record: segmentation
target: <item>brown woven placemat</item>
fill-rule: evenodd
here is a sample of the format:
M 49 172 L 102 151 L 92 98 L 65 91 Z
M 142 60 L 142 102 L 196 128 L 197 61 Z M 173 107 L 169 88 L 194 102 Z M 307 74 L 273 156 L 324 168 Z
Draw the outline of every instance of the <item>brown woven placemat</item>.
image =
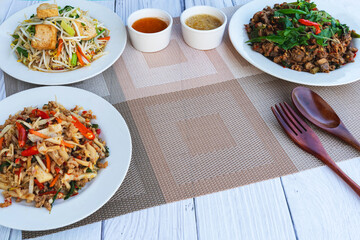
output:
M 300 150 L 286 137 L 270 111 L 270 106 L 285 100 L 289 102 L 291 90 L 298 85 L 277 79 L 262 72 L 252 66 L 239 55 L 233 47 L 226 32 L 223 43 L 217 48 L 209 51 L 198 51 L 187 46 L 182 39 L 179 19 L 175 18 L 171 40 L 168 48 L 156 53 L 143 53 L 136 51 L 129 43 L 121 57 L 111 68 L 91 79 L 71 86 L 92 91 L 109 101 L 124 117 L 129 127 L 133 143 L 133 152 L 132 161 L 126 179 L 114 196 L 99 210 L 90 216 L 74 224 L 54 230 L 33 232 L 23 231 L 23 238 L 30 238 L 49 234 L 111 218 L 127 213 L 154 206 L 240 186 L 251 183 L 281 176 L 321 165 L 320 161 Z M 340 115 L 355 137 L 360 138 L 360 128 L 356 118 L 350 116 L 360 116 L 360 83 L 354 83 L 349 85 L 329 88 L 313 88 L 328 101 Z M 356 151 L 337 140 L 319 131 L 319 136 L 331 156 L 336 160 L 348 159 L 356 156 Z M 19 81 L 5 74 L 6 96 L 37 86 Z M 225 9 L 230 19 L 237 7 Z

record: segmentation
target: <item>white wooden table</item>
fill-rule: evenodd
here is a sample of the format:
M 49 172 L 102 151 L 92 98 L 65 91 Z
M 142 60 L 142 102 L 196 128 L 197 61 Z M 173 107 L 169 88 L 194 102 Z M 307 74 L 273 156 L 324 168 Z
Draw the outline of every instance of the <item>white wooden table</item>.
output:
M 144 210 L 101 222 L 44 237 L 37 239 L 82 239 L 86 240 L 135 239 L 245 239 L 287 240 L 294 239 L 306 240 L 311 239 L 360 239 L 359 231 L 360 221 L 360 198 L 333 173 L 326 166 L 315 169 L 226 191 Z M 183 10 L 195 5 L 210 5 L 221 8 L 244 3 L 247 0 L 104 0 L 97 2 L 115 11 L 124 21 L 130 13 L 136 10 L 149 7 L 160 8 L 169 12 L 174 16 L 179 16 Z M 0 23 L 19 10 L 36 2 L 27 0 L 0 0 Z M 360 184 L 360 158 L 339 163 L 340 167 Z M 0 226 L 0 240 L 14 239 L 21 239 L 21 231 L 7 228 Z M 338 3 L 350 11 L 358 11 L 360 7 L 359 1 L 343 0 Z M 0 69 L 0 100 L 5 97 L 3 74 Z

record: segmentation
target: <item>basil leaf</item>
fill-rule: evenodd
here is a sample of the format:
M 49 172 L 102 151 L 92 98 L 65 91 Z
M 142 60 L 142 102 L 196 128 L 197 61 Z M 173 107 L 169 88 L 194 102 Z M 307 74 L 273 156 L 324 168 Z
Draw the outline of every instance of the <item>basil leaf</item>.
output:
M 276 11 L 277 12 L 279 12 L 283 14 L 302 14 L 304 15 L 308 13 L 302 10 L 296 9 L 281 9 Z

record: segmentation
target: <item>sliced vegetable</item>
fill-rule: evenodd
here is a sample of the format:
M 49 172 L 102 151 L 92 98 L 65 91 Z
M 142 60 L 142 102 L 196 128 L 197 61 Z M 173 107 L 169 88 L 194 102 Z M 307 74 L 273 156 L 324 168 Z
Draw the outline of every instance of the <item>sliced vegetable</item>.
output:
M 61 53 L 63 46 L 64 42 L 63 44 L 63 39 L 60 39 L 58 44 L 57 55 L 55 56 L 59 57 Z
M 61 187 L 56 193 L 53 198 L 52 200 L 53 200 L 51 204 L 51 208 L 53 204 L 57 198 L 58 195 L 61 190 Z
M 83 57 L 89 61 L 91 60 L 85 55 L 85 54 L 82 50 L 78 44 L 77 48 L 80 53 Z
M 30 147 L 23 151 L 21 153 L 22 156 L 32 156 L 38 154 L 39 154 L 39 152 L 36 146 L 31 146 L 33 147 Z
M 1 137 L 0 140 L 0 150 L 2 150 L 3 140 L 4 142 L 4 137 Z
M 68 143 L 63 140 L 62 141 L 62 145 L 64 145 L 66 147 L 70 148 L 74 148 L 75 146 L 75 145 Z
M 75 34 L 75 30 L 64 20 L 62 20 L 60 26 L 61 24 L 61 26 L 70 36 L 74 36 Z
M 98 38 L 98 40 L 102 41 L 102 40 L 106 41 L 110 40 L 110 36 L 106 36 L 108 37 Z
M 45 112 L 41 110 L 37 109 L 33 109 L 32 112 L 35 116 L 36 117 L 41 117 L 42 119 L 46 119 L 50 118 L 48 114 Z
M 74 7 L 69 5 L 66 5 L 65 7 L 59 10 L 59 14 L 61 14 L 65 12 L 67 12 L 73 9 L 74 9 Z
M 57 174 L 50 184 L 49 187 L 53 187 L 56 183 L 59 178 L 60 174 Z
M 356 33 L 353 29 L 351 32 L 351 37 L 356 38 L 360 38 L 360 34 Z
M 78 61 L 77 57 L 78 58 L 76 53 L 73 53 L 71 59 L 71 64 L 72 66 L 76 66 L 77 64 L 77 59 Z
M 49 138 L 50 137 L 43 134 L 32 129 L 29 129 L 29 133 L 33 134 L 37 136 L 45 139 Z
M 23 168 L 24 167 L 21 167 L 14 171 L 14 172 L 18 177 L 20 177 L 20 174 Z
M 34 181 L 36 185 L 37 185 L 40 190 L 43 190 L 44 189 L 44 185 L 41 183 L 35 178 Z
M 314 22 L 304 19 L 299 19 L 298 22 L 303 25 L 308 26 L 314 26 L 316 30 L 315 34 L 318 35 L 321 31 L 319 23 Z
M 10 163 L 9 162 L 5 162 L 1 164 L 0 165 L 0 173 L 2 173 L 4 168 L 10 166 Z
M 24 127 L 21 123 L 17 122 L 16 123 L 18 134 L 18 141 L 19 147 L 24 147 L 26 142 L 27 137 L 27 133 Z
M 104 31 L 105 33 L 105 29 L 104 29 L 100 31 L 97 29 L 96 28 L 97 32 L 97 36 L 101 35 Z
M 42 193 L 39 194 L 39 196 L 48 195 L 55 194 L 58 192 L 54 190 L 55 191 L 49 191 Z
M 27 58 L 28 56 L 28 51 L 20 47 L 17 47 L 16 49 L 19 54 L 19 55 L 23 56 Z
M 304 15 L 308 13 L 302 10 L 296 9 L 281 9 L 276 11 L 279 12 L 283 14 L 302 14 Z
M 64 200 L 66 200 L 70 197 L 72 197 L 70 196 L 74 193 L 75 189 L 75 182 L 73 181 L 70 182 L 71 187 L 69 191 L 65 197 Z
M 51 162 L 50 158 L 48 154 L 45 154 L 46 162 L 46 166 L 49 172 L 51 171 Z
M 85 65 L 83 61 L 78 48 L 76 50 L 76 54 L 77 58 L 80 63 L 81 66 L 84 66 Z
M 79 121 L 76 117 L 72 116 L 72 117 L 74 121 L 73 123 L 76 128 L 78 128 L 78 129 L 83 136 L 88 139 L 91 140 L 95 139 L 95 134 Z

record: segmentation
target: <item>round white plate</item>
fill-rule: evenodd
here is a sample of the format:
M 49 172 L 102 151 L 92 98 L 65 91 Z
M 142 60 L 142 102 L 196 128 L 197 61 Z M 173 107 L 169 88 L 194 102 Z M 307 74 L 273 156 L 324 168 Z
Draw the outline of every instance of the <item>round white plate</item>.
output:
M 277 3 L 282 3 L 282 0 L 255 0 L 238 9 L 233 16 L 229 24 L 229 35 L 232 43 L 237 51 L 249 62 L 256 67 L 265 72 L 276 77 L 292 82 L 306 85 L 321 86 L 332 86 L 346 84 L 356 81 L 360 79 L 360 58 L 356 56 L 355 62 L 347 64 L 338 69 L 329 73 L 322 73 L 312 74 L 305 72 L 300 72 L 283 67 L 266 58 L 266 57 L 259 53 L 252 50 L 250 46 L 245 42 L 249 39 L 245 29 L 244 25 L 249 23 L 250 20 L 256 12 L 260 11 L 267 6 L 273 7 Z M 318 5 L 318 9 L 328 11 L 334 18 L 339 19 L 341 23 L 347 24 L 350 28 L 360 32 L 360 28 L 355 18 L 351 16 L 339 5 L 338 1 L 331 0 L 327 1 L 314 1 Z M 360 40 L 355 38 L 354 43 L 355 47 L 360 48 Z
M 24 91 L 13 95 L 1 101 L 0 106 L 1 111 L 0 118 L 0 124 L 3 124 L 10 114 L 13 114 L 27 106 L 36 106 L 41 107 L 49 101 L 54 101 L 56 96 L 58 102 L 62 104 L 67 108 L 72 108 L 76 105 L 82 106 L 86 110 L 92 110 L 97 117 L 96 121 L 101 129 L 100 137 L 105 140 L 110 151 L 110 156 L 106 159 L 108 162 L 108 168 L 100 170 L 97 177 L 91 181 L 80 191 L 78 195 L 65 201 L 60 199 L 56 201 L 50 214 L 45 208 L 35 208 L 33 203 L 15 202 L 9 207 L 0 209 L 0 225 L 21 230 L 47 230 L 62 227 L 78 221 L 90 215 L 104 205 L 113 195 L 117 190 L 123 181 L 128 170 L 131 158 L 132 147 L 130 134 L 126 123 L 120 114 L 112 105 L 102 98 L 90 92 L 76 88 L 68 87 L 41 87 Z M 0 194 L 0 202 L 4 202 L 3 194 Z
M 110 31 L 110 36 L 111 38 L 106 47 L 105 50 L 108 54 L 103 56 L 91 63 L 91 65 L 72 71 L 60 73 L 46 73 L 37 71 L 29 70 L 26 66 L 21 63 L 17 62 L 17 57 L 10 47 L 12 40 L 11 35 L 19 24 L 25 19 L 25 15 L 28 17 L 35 13 L 36 15 L 36 9 L 42 2 L 30 6 L 16 13 L 7 19 L 0 27 L 0 67 L 3 71 L 17 79 L 34 84 L 45 85 L 58 85 L 74 83 L 90 78 L 102 72 L 111 66 L 121 55 L 125 47 L 127 39 L 126 29 L 122 21 L 118 15 L 106 7 L 90 1 L 78 0 L 56 0 L 58 6 L 63 7 L 66 5 L 70 5 L 88 11 L 90 16 L 97 19 L 105 25 Z

